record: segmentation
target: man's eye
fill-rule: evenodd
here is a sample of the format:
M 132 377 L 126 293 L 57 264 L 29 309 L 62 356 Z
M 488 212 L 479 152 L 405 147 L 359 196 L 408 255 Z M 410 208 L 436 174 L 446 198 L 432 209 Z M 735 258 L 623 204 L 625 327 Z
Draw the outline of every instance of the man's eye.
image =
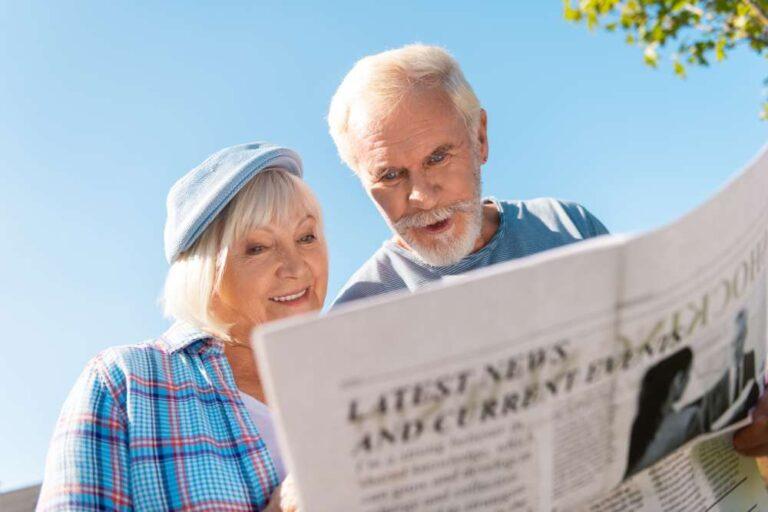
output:
M 392 169 L 385 172 L 379 177 L 383 181 L 392 181 L 400 177 L 400 171 L 396 169 Z
M 260 254 L 266 250 L 266 247 L 262 245 L 258 244 L 252 244 L 254 245 L 249 245 L 246 249 L 246 254 L 249 255 L 255 255 Z
M 298 240 L 302 243 L 311 243 L 315 241 L 317 237 L 313 234 L 307 234 Z
M 435 153 L 437 154 L 430 155 L 427 162 L 430 165 L 432 165 L 440 163 L 445 160 L 445 159 L 447 155 L 444 153 Z

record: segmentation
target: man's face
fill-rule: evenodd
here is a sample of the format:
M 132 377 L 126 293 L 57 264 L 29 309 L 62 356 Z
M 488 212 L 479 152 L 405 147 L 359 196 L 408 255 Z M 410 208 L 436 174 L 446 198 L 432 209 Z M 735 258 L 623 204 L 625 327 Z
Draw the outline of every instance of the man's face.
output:
M 443 266 L 455 263 L 477 248 L 482 224 L 482 204 L 480 192 L 480 165 L 488 157 L 485 112 L 476 133 L 470 133 L 464 121 L 442 91 L 427 90 L 411 93 L 400 102 L 395 110 L 381 120 L 363 106 L 354 111 L 350 121 L 355 169 L 363 185 L 392 229 L 403 243 L 429 264 Z

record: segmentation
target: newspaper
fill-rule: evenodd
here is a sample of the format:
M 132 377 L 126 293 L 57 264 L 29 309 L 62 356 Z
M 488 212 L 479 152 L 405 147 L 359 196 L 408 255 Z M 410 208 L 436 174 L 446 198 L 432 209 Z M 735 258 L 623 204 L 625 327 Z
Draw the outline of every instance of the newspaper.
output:
M 285 320 L 254 333 L 257 355 L 284 456 L 297 484 L 302 512 L 345 510 L 367 512 L 543 510 L 635 511 L 768 510 L 768 496 L 753 459 L 740 456 L 731 447 L 732 430 L 749 422 L 748 412 L 764 389 L 768 236 L 768 150 L 764 152 L 710 201 L 671 225 L 642 235 L 603 237 L 474 272 L 420 291 L 361 301 L 323 316 Z

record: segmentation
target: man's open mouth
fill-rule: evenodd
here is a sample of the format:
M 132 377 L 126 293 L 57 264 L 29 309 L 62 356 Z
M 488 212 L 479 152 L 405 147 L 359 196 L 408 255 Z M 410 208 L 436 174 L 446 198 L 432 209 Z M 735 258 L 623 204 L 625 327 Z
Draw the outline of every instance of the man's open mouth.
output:
M 451 222 L 451 217 L 442 220 L 426 226 L 423 229 L 430 233 L 439 233 L 446 230 L 449 226 Z

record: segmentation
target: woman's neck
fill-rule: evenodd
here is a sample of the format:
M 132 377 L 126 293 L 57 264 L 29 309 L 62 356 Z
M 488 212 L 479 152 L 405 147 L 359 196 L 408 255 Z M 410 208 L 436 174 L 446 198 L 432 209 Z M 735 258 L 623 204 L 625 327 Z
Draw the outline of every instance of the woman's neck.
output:
M 235 345 L 226 343 L 224 346 L 224 352 L 227 359 L 232 370 L 237 387 L 243 392 L 266 404 L 266 400 L 262 384 L 259 373 L 251 347 L 246 344 L 239 344 Z

